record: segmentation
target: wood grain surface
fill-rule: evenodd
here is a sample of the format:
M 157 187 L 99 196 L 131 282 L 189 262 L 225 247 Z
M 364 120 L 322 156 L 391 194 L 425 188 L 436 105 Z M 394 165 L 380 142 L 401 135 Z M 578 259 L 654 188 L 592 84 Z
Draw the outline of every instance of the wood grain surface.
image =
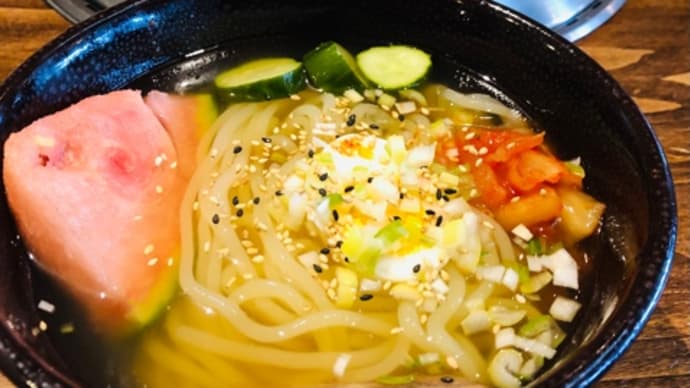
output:
M 667 154 L 675 180 L 680 222 L 675 261 L 668 284 L 659 304 L 642 333 L 632 346 L 596 386 L 601 387 L 690 387 L 690 105 L 690 2 L 686 0 L 629 0 L 616 16 L 593 34 L 580 41 L 578 45 L 611 73 L 634 98 L 653 126 Z M 0 0 L 0 81 L 32 53 L 66 29 L 70 25 L 40 0 Z M 11 387 L 11 383 L 0 375 L 0 388 Z

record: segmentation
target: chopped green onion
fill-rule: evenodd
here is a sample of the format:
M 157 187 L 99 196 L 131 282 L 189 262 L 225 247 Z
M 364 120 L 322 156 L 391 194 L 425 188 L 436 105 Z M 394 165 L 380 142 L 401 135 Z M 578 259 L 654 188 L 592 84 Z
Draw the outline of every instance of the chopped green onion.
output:
M 524 284 L 528 282 L 530 279 L 530 275 L 529 268 L 525 265 L 516 263 L 512 263 L 508 266 L 511 268 L 518 274 L 520 284 Z
M 315 156 L 315 160 L 322 164 L 331 164 L 333 163 L 332 156 L 330 153 L 325 152 L 321 152 L 316 155 Z
M 376 379 L 377 383 L 388 385 L 396 385 L 409 384 L 415 381 L 414 375 L 410 374 L 409 375 L 393 376 L 383 376 Z
M 525 324 L 521 326 L 518 332 L 519 336 L 530 337 L 534 337 L 543 332 L 550 329 L 554 323 L 552 318 L 547 315 L 539 315 L 529 319 Z
M 376 233 L 375 237 L 383 242 L 388 245 L 393 243 L 401 238 L 406 237 L 409 233 L 400 220 L 394 220 L 387 225 L 382 228 Z
M 537 236 L 529 241 L 527 245 L 526 252 L 528 255 L 535 256 L 539 256 L 543 254 L 543 248 L 540 240 Z
M 337 193 L 333 193 L 328 195 L 327 198 L 329 204 L 329 208 L 332 209 L 343 202 L 344 202 L 343 196 Z

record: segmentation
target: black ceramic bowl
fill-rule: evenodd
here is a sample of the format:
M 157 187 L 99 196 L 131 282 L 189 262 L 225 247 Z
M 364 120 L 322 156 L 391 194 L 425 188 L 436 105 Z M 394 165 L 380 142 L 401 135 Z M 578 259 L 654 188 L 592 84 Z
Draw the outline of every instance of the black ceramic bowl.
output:
M 140 0 L 117 7 L 71 29 L 28 60 L 0 88 L 0 125 L 2 140 L 39 117 L 65 107 L 86 96 L 129 86 L 184 91 L 206 83 L 220 68 L 247 58 L 266 54 L 299 56 L 323 40 L 335 40 L 355 49 L 374 44 L 403 43 L 417 46 L 433 54 L 435 67 L 433 77 L 459 89 L 484 91 L 515 102 L 537 126 L 547 130 L 547 137 L 561 158 L 581 157 L 587 173 L 586 189 L 608 205 L 601 233 L 583 243 L 595 267 L 583 288 L 584 305 L 572 336 L 560 349 L 556 360 L 534 383 L 549 386 L 583 386 L 594 382 L 626 350 L 645 324 L 663 289 L 672 260 L 676 229 L 676 213 L 673 187 L 665 157 L 652 129 L 628 96 L 607 73 L 575 47 L 531 21 L 486 1 L 353 0 L 343 1 L 304 0 L 300 1 Z M 34 268 L 18 235 L 5 200 L 0 202 L 0 364 L 4 373 L 21 386 L 28 381 L 49 385 L 94 384 L 89 369 L 108 374 L 109 366 L 88 367 L 74 364 L 50 331 L 33 336 L 32 330 L 42 318 L 35 303 L 51 289 L 42 286 L 45 280 Z

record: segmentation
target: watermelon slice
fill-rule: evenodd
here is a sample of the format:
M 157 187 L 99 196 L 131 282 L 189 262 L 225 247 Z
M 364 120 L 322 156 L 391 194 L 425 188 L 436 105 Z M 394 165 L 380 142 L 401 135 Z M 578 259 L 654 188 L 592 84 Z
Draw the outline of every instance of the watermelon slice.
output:
M 190 178 L 195 169 L 197 147 L 200 138 L 212 124 L 217 116 L 217 110 L 213 97 L 208 94 L 186 95 L 174 95 L 157 91 L 151 91 L 145 96 L 145 101 L 169 133 L 178 153 L 179 167 L 181 173 L 184 178 Z
M 171 137 L 137 91 L 127 90 L 87 98 L 68 108 L 38 120 L 22 130 L 11 135 L 5 144 L 3 174 L 8 200 L 24 240 L 41 265 L 57 277 L 86 308 L 93 323 L 110 335 L 128 333 L 150 322 L 168 302 L 176 288 L 176 257 L 179 247 L 179 208 L 187 180 L 175 163 L 180 157 L 173 144 L 176 139 L 194 139 L 176 131 Z M 184 151 L 197 148 L 192 140 L 184 140 Z

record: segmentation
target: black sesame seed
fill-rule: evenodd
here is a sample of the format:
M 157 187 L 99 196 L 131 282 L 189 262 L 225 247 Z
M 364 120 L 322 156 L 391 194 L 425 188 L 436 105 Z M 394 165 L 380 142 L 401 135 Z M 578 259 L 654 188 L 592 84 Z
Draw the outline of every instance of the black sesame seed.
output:
M 321 266 L 317 264 L 313 264 L 313 268 L 316 273 L 322 273 L 323 271 L 322 267 Z
M 440 381 L 446 384 L 450 384 L 454 382 L 454 379 L 452 377 L 448 376 L 444 376 L 440 378 Z
M 445 202 L 449 202 L 450 200 L 449 196 L 445 195 L 442 197 Z
M 326 172 L 327 173 L 320 174 L 318 177 L 319 180 L 322 181 L 326 181 L 328 178 L 328 173 Z
M 272 139 L 268 137 L 262 137 L 261 140 L 265 143 L 271 143 L 272 141 Z
M 214 214 L 212 217 L 212 223 L 215 224 L 219 224 L 220 220 L 220 218 L 218 214 Z
M 252 202 L 256 205 L 258 205 L 259 204 L 261 199 L 259 198 L 261 197 L 256 197 L 254 198 L 253 198 Z
M 233 152 L 234 154 L 238 154 L 242 151 L 242 147 L 238 145 L 233 148 Z
M 435 225 L 436 227 L 440 227 L 443 221 L 443 216 L 438 216 L 436 220 Z
M 243 209 L 238 209 L 236 213 L 237 218 L 238 217 L 242 217 L 244 214 L 244 213 Z
M 232 199 L 232 204 L 235 206 L 239 204 L 239 198 L 236 196 L 235 195 Z
M 372 183 L 374 178 L 373 177 L 369 177 L 367 180 L 367 183 Z
M 339 215 L 337 211 L 337 210 L 334 209 L 332 212 L 333 219 L 337 222 L 339 219 Z
M 350 262 L 349 257 L 344 257 L 344 261 L 347 263 L 349 263 Z
M 432 209 L 426 209 L 425 212 L 427 215 L 431 215 L 432 216 L 436 214 L 436 212 Z
M 327 192 L 325 188 L 320 188 L 319 187 L 318 192 L 322 197 L 325 197 L 327 194 Z
M 416 273 L 420 272 L 421 268 L 421 264 L 416 264 L 413 268 L 413 272 Z
M 379 129 L 379 126 L 376 124 L 370 124 L 369 127 L 371 129 L 375 129 L 373 130 Z
M 368 301 L 372 299 L 373 297 L 373 295 L 371 294 L 363 294 L 358 298 L 362 301 Z
M 354 114 L 350 114 L 346 122 L 347 126 L 351 126 L 350 127 L 354 125 L 356 121 L 356 115 Z
M 354 190 L 354 186 L 350 185 L 350 186 L 345 187 L 344 192 L 347 193 L 348 193 Z
M 335 245 L 336 248 L 341 248 L 343 244 L 343 241 L 342 240 L 338 240 Z
M 403 199 L 404 197 L 404 193 L 401 192 L 399 195 L 399 199 Z
M 310 149 L 308 152 L 308 156 L 309 158 L 313 158 L 314 154 L 315 154 L 314 150 Z
M 330 249 L 326 247 L 325 247 L 320 250 L 321 255 L 322 254 L 327 255 L 330 253 Z
M 393 220 L 396 221 L 402 220 L 401 219 L 401 217 L 397 215 L 395 215 L 394 217 L 393 215 Z
M 437 189 L 436 194 L 436 198 L 437 200 L 441 200 L 442 199 L 443 193 L 441 189 Z
M 401 121 L 401 122 L 405 120 L 405 116 L 402 114 L 401 113 L 398 117 L 399 121 Z
M 276 197 L 277 196 L 281 196 L 283 195 L 282 191 L 278 190 L 275 192 Z
M 457 193 L 457 190 L 452 188 L 446 188 L 445 190 L 444 188 L 444 193 L 448 195 L 452 195 Z

